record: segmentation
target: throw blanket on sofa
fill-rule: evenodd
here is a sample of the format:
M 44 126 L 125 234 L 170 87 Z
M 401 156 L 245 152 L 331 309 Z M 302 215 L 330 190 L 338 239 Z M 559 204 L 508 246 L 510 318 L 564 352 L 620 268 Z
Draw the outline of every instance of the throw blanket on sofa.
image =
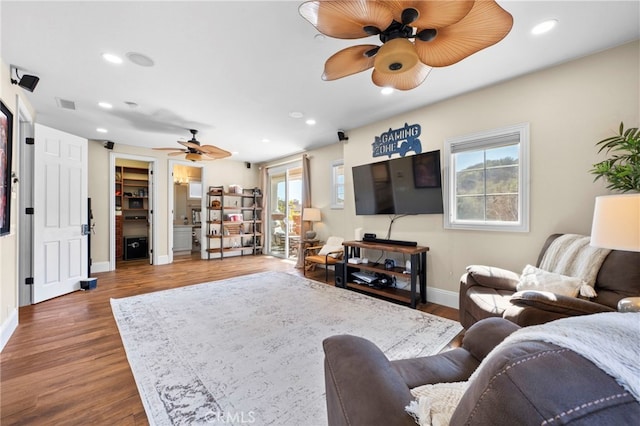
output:
M 476 373 L 489 358 L 503 347 L 517 342 L 528 341 L 543 341 L 572 350 L 590 361 L 614 379 L 640 403 L 640 313 L 628 313 L 608 312 L 603 313 L 565 318 L 539 325 L 526 327 L 518 330 L 509 336 L 491 351 L 468 381 L 474 380 Z
M 583 286 L 580 290 L 581 295 L 587 297 L 595 297 L 596 293 L 593 289 L 599 270 L 610 250 L 590 246 L 590 237 L 573 234 L 564 234 L 553 241 L 546 250 L 539 267 L 544 270 L 572 277 L 577 277 L 582 279 L 588 287 Z
M 434 426 L 447 424 L 464 393 L 468 384 L 475 380 L 477 373 L 501 348 L 514 343 L 526 341 L 545 341 L 572 350 L 590 361 L 614 379 L 640 403 L 640 313 L 624 313 L 611 312 L 566 318 L 539 325 L 522 328 L 510 335 L 490 352 L 466 383 L 443 383 L 432 385 L 426 385 L 410 390 L 416 399 L 405 410 L 413 416 L 417 423 L 422 426 Z M 444 399 L 446 404 L 439 403 L 438 399 Z

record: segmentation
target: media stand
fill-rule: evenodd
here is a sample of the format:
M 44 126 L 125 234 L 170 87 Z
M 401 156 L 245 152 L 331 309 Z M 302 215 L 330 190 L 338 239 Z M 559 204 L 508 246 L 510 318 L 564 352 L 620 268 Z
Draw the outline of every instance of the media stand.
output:
M 344 250 L 344 266 L 342 270 L 342 287 L 392 300 L 398 302 L 407 304 L 415 309 L 418 303 L 418 283 L 419 285 L 420 303 L 426 303 L 427 265 L 426 254 L 430 247 L 416 246 L 406 246 L 374 242 L 356 241 L 343 242 Z M 377 265 L 371 264 L 353 264 L 347 263 L 351 253 L 359 253 L 360 249 L 375 250 L 402 253 L 410 256 L 411 270 L 410 275 L 404 273 L 404 267 L 396 267 L 390 270 L 384 268 L 384 264 Z M 410 276 L 411 287 L 410 291 L 400 289 L 393 287 L 378 288 L 363 284 L 353 283 L 351 273 L 356 270 L 381 273 L 397 277 L 405 277 Z

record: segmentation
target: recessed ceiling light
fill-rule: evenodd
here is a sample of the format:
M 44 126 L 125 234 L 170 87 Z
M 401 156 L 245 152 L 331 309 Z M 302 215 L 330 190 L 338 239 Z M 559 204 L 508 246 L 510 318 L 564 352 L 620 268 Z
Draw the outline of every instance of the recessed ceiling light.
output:
M 306 119 L 306 124 L 312 126 L 310 125 L 314 125 L 316 124 L 316 120 L 312 119 L 308 119 L 307 121 Z
M 111 104 L 107 102 L 99 102 L 98 105 L 103 108 L 106 109 L 111 109 L 113 108 L 112 104 Z
M 263 141 L 261 142 L 265 143 L 269 143 L 270 141 L 269 139 L 265 138 L 261 140 Z
M 389 95 L 393 93 L 394 91 L 395 90 L 391 87 L 385 87 L 381 89 L 381 94 L 385 95 Z
M 239 152 L 238 151 L 234 151 L 230 153 L 234 156 L 240 155 L 239 154 Z
M 551 30 L 557 25 L 558 21 L 558 20 L 554 19 L 550 19 L 540 23 L 533 27 L 531 31 L 532 34 L 537 35 L 543 34 L 550 31 Z
M 292 118 L 298 119 L 303 117 L 304 116 L 302 112 L 294 111 L 293 111 L 289 113 L 289 116 Z
M 130 52 L 126 53 L 127 58 L 132 62 L 137 65 L 145 67 L 150 67 L 154 65 L 154 61 L 149 57 L 143 54 L 135 52 Z
M 106 133 L 108 132 L 107 129 L 101 128 L 96 128 L 96 131 L 100 133 Z
M 103 59 L 111 63 L 118 64 L 120 64 L 124 61 L 120 57 L 113 54 L 107 53 L 103 53 L 102 55 Z

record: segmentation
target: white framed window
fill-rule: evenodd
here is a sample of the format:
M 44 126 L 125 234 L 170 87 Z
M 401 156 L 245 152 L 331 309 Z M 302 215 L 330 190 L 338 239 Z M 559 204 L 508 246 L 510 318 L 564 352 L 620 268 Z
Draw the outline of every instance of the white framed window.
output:
M 447 139 L 444 146 L 445 166 L 445 197 L 444 210 L 445 228 L 452 229 L 485 230 L 522 232 L 529 232 L 529 123 L 516 125 L 469 135 Z
M 332 188 L 331 209 L 344 209 L 344 196 L 345 192 L 344 175 L 344 161 L 341 159 L 333 161 L 331 166 L 332 184 Z
M 202 183 L 201 181 L 189 181 L 188 186 L 188 199 L 191 200 L 198 200 L 202 198 L 202 194 L 203 190 Z

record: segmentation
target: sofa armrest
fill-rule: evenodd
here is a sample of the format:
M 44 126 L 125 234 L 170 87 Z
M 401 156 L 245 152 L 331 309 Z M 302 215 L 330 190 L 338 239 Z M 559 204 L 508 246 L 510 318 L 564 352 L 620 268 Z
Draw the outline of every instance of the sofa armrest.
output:
M 499 318 L 489 318 L 476 323 L 467 330 L 463 339 L 462 347 L 454 349 L 431 356 L 393 361 L 391 363 L 403 378 L 409 388 L 413 388 L 421 385 L 448 382 L 466 381 L 490 351 L 512 333 L 521 327 L 509 321 Z
M 494 317 L 484 319 L 474 324 L 466 331 L 463 339 L 462 346 L 465 349 L 480 362 L 499 344 L 508 336 L 520 328 L 519 326 L 510 321 L 500 318 Z
M 325 357 L 325 378 L 328 425 L 361 425 L 374 424 L 415 426 L 414 419 L 403 410 L 413 398 L 407 385 L 381 350 L 373 343 L 363 338 L 346 335 L 328 337 L 323 342 Z
M 427 384 L 433 384 L 437 383 L 466 381 L 477 368 L 480 362 L 466 350 L 462 348 L 456 348 L 437 355 L 391 361 L 392 365 L 410 389 Z
M 477 285 L 500 290 L 510 290 L 515 292 L 520 277 L 517 273 L 504 269 L 495 267 L 480 265 L 471 265 L 466 268 L 467 272 L 465 282 L 462 283 L 468 287 Z
M 579 298 L 560 295 L 548 292 L 538 291 L 522 291 L 514 294 L 510 300 L 512 304 L 522 307 L 533 307 L 545 311 L 561 314 L 564 316 L 570 316 L 585 315 L 604 312 L 615 312 L 615 310 L 607 306 Z

